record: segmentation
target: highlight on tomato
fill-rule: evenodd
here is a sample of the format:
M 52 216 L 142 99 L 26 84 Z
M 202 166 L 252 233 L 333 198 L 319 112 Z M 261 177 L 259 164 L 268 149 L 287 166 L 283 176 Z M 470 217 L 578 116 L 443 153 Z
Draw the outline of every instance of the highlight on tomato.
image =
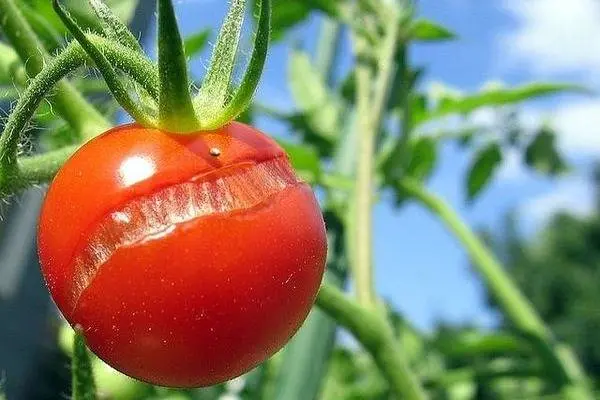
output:
M 313 304 L 323 276 L 327 250 L 326 232 L 319 205 L 309 186 L 297 177 L 285 152 L 275 141 L 253 127 L 232 120 L 245 110 L 259 81 L 268 45 L 270 18 L 270 1 L 262 1 L 255 47 L 248 69 L 237 92 L 229 94 L 231 73 L 237 45 L 229 35 L 220 35 L 206 80 L 196 97 L 192 99 L 183 49 L 171 1 L 158 1 L 159 31 L 159 55 L 156 91 L 140 88 L 135 100 L 125 91 L 115 71 L 58 1 L 53 2 L 59 15 L 105 77 L 118 100 L 137 122 L 112 129 L 83 145 L 64 165 L 50 186 L 41 214 L 38 238 L 42 271 L 53 299 L 68 322 L 83 335 L 90 349 L 109 365 L 137 379 L 164 386 L 191 387 L 214 385 L 245 373 L 281 349 L 301 326 Z M 222 30 L 241 29 L 240 18 L 229 18 L 239 10 L 233 6 Z M 93 2 L 101 17 L 116 22 L 101 1 Z

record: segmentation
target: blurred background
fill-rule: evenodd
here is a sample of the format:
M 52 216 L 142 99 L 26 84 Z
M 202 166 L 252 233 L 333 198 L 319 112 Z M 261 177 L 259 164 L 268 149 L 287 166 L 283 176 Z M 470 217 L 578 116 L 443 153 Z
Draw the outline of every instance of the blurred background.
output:
M 447 35 L 415 41 L 408 50 L 411 65 L 421 70 L 417 90 L 431 101 L 466 96 L 530 84 L 570 83 L 590 90 L 591 94 L 576 90 L 558 90 L 539 95 L 512 97 L 510 101 L 484 102 L 463 115 L 444 115 L 418 126 L 420 134 L 435 139 L 434 162 L 428 181 L 429 189 L 443 198 L 485 239 L 559 338 L 574 348 L 592 379 L 600 380 L 600 225 L 599 208 L 600 102 L 593 92 L 600 89 L 600 53 L 593 45 L 600 42 L 600 3 L 594 0 L 422 0 L 417 3 L 417 16 L 447 28 Z M 432 214 L 410 202 L 399 202 L 395 192 L 385 189 L 375 210 L 375 257 L 377 290 L 397 313 L 399 324 L 410 324 L 411 340 L 437 350 L 435 357 L 416 346 L 415 357 L 428 358 L 423 370 L 493 364 L 478 351 L 459 351 L 462 344 L 482 338 L 495 339 L 479 345 L 498 346 L 509 327 L 474 271 L 464 250 Z M 61 324 L 40 277 L 35 244 L 37 216 L 44 188 L 36 188 L 3 204 L 0 226 L 0 384 L 9 399 L 63 399 L 69 391 L 68 357 L 56 343 Z M 298 120 L 293 118 L 305 110 L 297 92 L 311 82 L 293 61 L 301 54 L 317 54 L 320 34 L 330 18 L 320 9 L 303 2 L 275 0 L 277 35 L 251 117 L 261 129 L 281 139 L 302 145 Z M 388 398 L 380 376 L 369 376 L 369 363 L 351 338 L 339 333 L 337 349 L 330 359 L 318 398 Z M 184 0 L 176 2 L 183 32 L 207 43 L 191 62 L 193 74 L 199 78 L 204 73 L 219 24 L 228 4 L 220 0 Z M 512 398 L 509 393 L 525 394 L 541 385 L 534 374 L 510 375 L 496 386 L 491 377 L 474 372 L 462 381 L 456 376 L 447 377 L 463 383 L 439 398 L 478 399 Z M 125 394 L 108 394 L 107 398 L 137 398 L 179 396 L 202 398 L 268 398 L 246 389 L 242 380 L 211 391 L 181 393 L 138 387 Z M 123 1 L 119 6 L 151 56 L 155 54 L 154 2 Z M 342 83 L 354 60 L 349 43 L 342 35 L 330 81 Z M 15 86 L 6 78 L 0 87 L 2 115 L 8 114 Z M 483 183 L 473 189 L 472 170 L 483 163 L 489 171 Z M 113 107 L 101 92 L 91 94 L 97 103 Z M 520 360 L 519 352 L 500 361 Z M 22 0 L 34 9 L 41 2 Z M 114 117 L 122 122 L 128 118 L 117 112 Z M 492 142 L 495 157 L 489 157 Z

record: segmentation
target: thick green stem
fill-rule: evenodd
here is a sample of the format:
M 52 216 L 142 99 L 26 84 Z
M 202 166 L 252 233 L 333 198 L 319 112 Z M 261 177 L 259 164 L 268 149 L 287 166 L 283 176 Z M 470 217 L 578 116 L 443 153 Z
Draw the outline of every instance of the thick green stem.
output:
M 37 75 L 51 58 L 40 42 L 16 5 L 13 0 L 0 0 L 0 28 L 16 50 L 24 64 L 30 77 Z M 50 100 L 54 108 L 75 131 L 79 133 L 82 139 L 89 139 L 101 132 L 110 128 L 111 124 L 89 103 L 84 99 L 82 95 L 67 82 L 61 82 L 57 87 L 56 95 Z
M 320 290 L 316 304 L 325 312 L 352 333 L 371 355 L 390 385 L 392 391 L 398 399 L 415 400 L 423 400 L 427 398 L 421 386 L 411 372 L 408 363 L 399 347 L 393 331 L 387 321 L 374 310 L 367 310 L 352 301 L 339 290 L 325 284 Z
M 372 120 L 370 88 L 371 72 L 367 66 L 358 66 L 357 71 L 357 110 L 359 117 L 359 153 L 357 171 L 357 180 L 355 192 L 355 214 L 356 230 L 353 236 L 355 253 L 354 262 L 354 278 L 357 298 L 362 305 L 369 307 L 374 307 L 376 302 L 373 275 L 372 242 L 372 220 L 373 184 L 375 136 L 376 134 Z
M 442 199 L 427 191 L 422 184 L 409 178 L 404 178 L 399 183 L 402 190 L 420 202 L 441 219 L 447 227 L 464 246 L 489 290 L 513 325 L 527 336 L 537 341 L 541 350 L 541 356 L 547 360 L 549 369 L 556 371 L 556 382 L 569 397 L 575 399 L 592 399 L 588 391 L 585 377 L 579 364 L 570 351 L 565 352 L 555 341 L 551 333 L 528 300 L 523 296 L 499 262 L 470 228 L 466 225 L 455 211 Z
M 325 81 L 330 85 L 332 84 L 336 70 L 337 61 L 341 47 L 340 44 L 342 36 L 341 34 L 342 28 L 337 21 L 324 17 L 320 29 L 320 38 L 318 44 L 315 63 L 317 68 L 324 76 Z
M 355 269 L 356 293 L 360 303 L 369 307 L 374 306 L 376 302 L 373 272 L 372 235 L 372 208 L 373 202 L 376 140 L 384 115 L 395 67 L 394 63 L 399 35 L 399 26 L 394 9 L 390 8 L 389 22 L 386 26 L 384 40 L 377 62 L 377 71 L 376 80 L 372 82 L 373 72 L 368 62 L 363 57 L 369 53 L 369 44 L 357 34 L 355 38 L 355 50 L 358 60 L 356 75 L 357 83 L 357 109 L 360 127 L 359 144 L 359 153 L 355 199 L 355 218 L 357 230 L 354 236 L 355 260 Z

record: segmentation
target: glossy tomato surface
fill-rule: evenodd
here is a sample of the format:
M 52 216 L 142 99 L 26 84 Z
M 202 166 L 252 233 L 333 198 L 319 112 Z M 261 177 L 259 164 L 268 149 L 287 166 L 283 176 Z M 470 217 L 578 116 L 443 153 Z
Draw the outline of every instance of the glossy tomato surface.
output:
M 111 366 L 135 378 L 160 385 L 182 387 L 206 386 L 225 381 L 246 372 L 278 351 L 298 329 L 312 306 L 322 278 L 326 255 L 326 236 L 321 212 L 311 189 L 297 178 L 283 150 L 270 138 L 246 125 L 233 123 L 217 131 L 184 136 L 128 125 L 112 130 L 86 144 L 66 163 L 50 186 L 41 214 L 38 241 L 42 270 L 53 299 L 71 325 L 81 327 L 91 349 Z

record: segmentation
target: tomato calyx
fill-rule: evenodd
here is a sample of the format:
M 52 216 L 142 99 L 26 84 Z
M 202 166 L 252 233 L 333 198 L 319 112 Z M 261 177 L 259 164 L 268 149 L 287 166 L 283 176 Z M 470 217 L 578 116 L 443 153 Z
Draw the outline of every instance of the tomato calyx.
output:
M 218 129 L 235 119 L 247 109 L 257 88 L 265 64 L 270 38 L 271 12 L 271 0 L 261 0 L 257 2 L 260 10 L 252 55 L 239 85 L 233 92 L 233 75 L 246 8 L 247 0 L 233 0 L 219 35 L 205 79 L 197 93 L 192 93 L 185 52 L 171 0 L 158 0 L 158 37 L 159 56 L 156 68 L 159 79 L 157 88 L 150 93 L 141 87 L 147 86 L 147 82 L 124 82 L 103 54 L 88 37 L 59 0 L 53 0 L 55 10 L 74 37 L 81 45 L 103 76 L 116 100 L 138 123 L 146 127 L 163 129 L 178 134 L 187 134 Z M 104 36 L 145 56 L 141 47 L 127 27 L 119 20 L 101 0 L 88 0 L 101 22 Z M 137 95 L 135 99 L 130 93 L 132 86 Z

